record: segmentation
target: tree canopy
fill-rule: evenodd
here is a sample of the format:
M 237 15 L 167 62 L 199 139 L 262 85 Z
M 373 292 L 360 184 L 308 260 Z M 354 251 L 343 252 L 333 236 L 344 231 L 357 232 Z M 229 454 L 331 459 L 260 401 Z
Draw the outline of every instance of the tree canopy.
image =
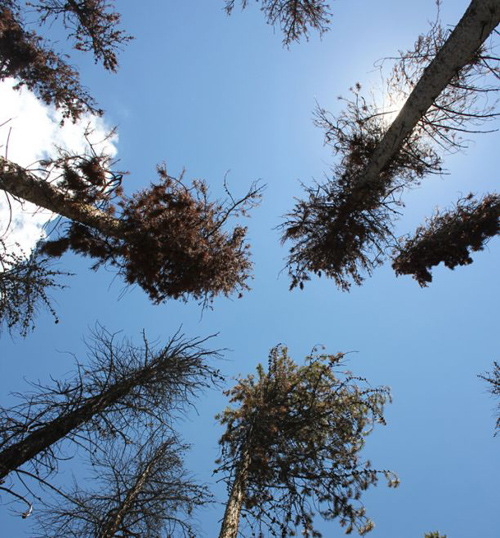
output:
M 485 42 L 500 21 L 500 3 L 495 0 L 473 0 L 454 30 L 448 34 L 437 20 L 428 34 L 419 37 L 413 50 L 402 54 L 395 66 L 391 83 L 393 92 L 404 91 L 408 98 L 390 127 L 384 124 L 383 113 L 363 98 L 358 85 L 344 112 L 335 118 L 321 107 L 317 111 L 317 123 L 325 132 L 325 141 L 341 159 L 328 182 L 305 188 L 307 198 L 298 201 L 283 223 L 282 242 L 293 242 L 287 262 L 292 288 L 303 284 L 313 274 L 332 278 L 341 289 L 348 290 L 352 282 L 361 284 L 364 272 L 370 274 L 385 256 L 387 250 L 393 245 L 393 222 L 401 203 L 401 191 L 415 185 L 427 174 L 441 172 L 441 159 L 436 149 L 461 149 L 457 134 L 477 130 L 477 123 L 496 117 L 488 100 L 488 93 L 498 92 L 498 85 L 489 86 L 489 78 L 500 79 L 499 60 Z M 470 204 L 476 207 L 474 217 L 460 205 L 450 217 L 440 219 L 440 224 L 462 221 L 464 233 L 455 234 L 456 251 L 467 255 L 455 253 L 451 262 L 446 241 L 454 233 L 451 229 L 444 242 L 433 221 L 417 234 L 433 238 L 432 254 L 424 260 L 411 263 L 406 250 L 415 240 L 397 244 L 396 251 L 403 251 L 395 262 L 396 273 L 412 273 L 422 285 L 431 281 L 429 269 L 441 261 L 451 268 L 471 261 L 468 251 L 480 250 L 485 241 L 494 234 L 489 220 L 498 221 L 500 214 L 495 204 L 475 202 Z M 477 228 L 480 224 L 487 227 L 470 234 L 464 228 Z
M 222 451 L 218 471 L 225 473 L 231 491 L 219 538 L 237 537 L 239 513 L 257 533 L 268 527 L 274 536 L 289 536 L 299 528 L 304 536 L 322 536 L 314 527 L 313 517 L 316 511 L 325 519 L 338 518 L 348 534 L 355 528 L 362 535 L 373 527 L 360 500 L 363 491 L 377 483 L 380 475 L 385 476 L 390 486 L 397 486 L 398 480 L 392 472 L 372 469 L 369 461 L 362 461 L 359 454 L 364 445 L 366 437 L 376 422 L 384 423 L 383 409 L 390 396 L 387 387 L 371 388 L 364 379 L 340 371 L 344 360 L 344 354 L 331 355 L 315 352 L 307 357 L 301 367 L 291 359 L 285 347 L 279 345 L 270 351 L 267 371 L 259 364 L 256 374 L 239 379 L 237 385 L 227 393 L 233 406 L 226 409 L 218 418 L 226 430 L 220 441 Z

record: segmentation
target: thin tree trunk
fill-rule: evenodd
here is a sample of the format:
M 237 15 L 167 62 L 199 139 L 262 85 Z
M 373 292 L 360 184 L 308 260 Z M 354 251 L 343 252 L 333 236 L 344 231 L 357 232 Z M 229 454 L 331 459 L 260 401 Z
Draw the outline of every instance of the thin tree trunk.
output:
M 105 234 L 119 238 L 123 236 L 123 229 L 121 221 L 101 211 L 89 204 L 83 203 L 76 198 L 70 197 L 55 186 L 18 165 L 0 156 L 0 189 L 4 190 L 16 198 L 27 201 L 69 219 L 91 227 Z
M 369 164 L 358 181 L 360 186 L 367 183 L 380 180 L 380 175 L 394 157 L 400 150 L 419 122 L 440 94 L 460 70 L 471 61 L 475 53 L 500 22 L 500 0 L 472 0 L 467 10 L 443 46 L 424 72 L 396 118 L 379 143 L 372 156 Z M 364 195 L 362 191 L 357 191 L 354 197 Z
M 220 533 L 218 538 L 237 538 L 239 522 L 243 501 L 245 497 L 246 485 L 248 474 L 248 467 L 250 463 L 250 454 L 248 449 L 243 452 L 240 464 L 236 472 L 229 499 L 226 505 L 225 511 Z
M 147 481 L 154 470 L 155 463 L 164 455 L 166 445 L 163 445 L 150 460 L 132 488 L 128 491 L 124 500 L 105 526 L 103 530 L 99 532 L 98 538 L 113 538 L 120 529 L 120 525 Z
M 135 387 L 149 381 L 157 373 L 157 368 L 147 368 L 146 370 L 134 375 L 129 379 L 114 384 L 107 391 L 100 395 L 91 398 L 72 412 L 60 416 L 31 433 L 24 439 L 12 445 L 0 452 L 0 480 L 37 455 L 62 439 L 98 414 L 104 411 L 124 397 Z

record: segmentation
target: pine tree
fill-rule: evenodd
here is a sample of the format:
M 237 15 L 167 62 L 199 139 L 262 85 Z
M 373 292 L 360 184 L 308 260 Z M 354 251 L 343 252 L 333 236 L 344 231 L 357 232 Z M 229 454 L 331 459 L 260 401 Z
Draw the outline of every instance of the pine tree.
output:
M 298 41 L 303 37 L 308 38 L 311 29 L 319 32 L 320 35 L 327 31 L 331 16 L 329 4 L 323 0 L 256 0 L 260 4 L 260 8 L 266 18 L 268 23 L 274 26 L 278 26 L 284 35 L 283 40 L 283 44 L 288 47 L 293 41 Z M 226 11 L 229 15 L 234 11 L 236 0 L 226 0 Z M 242 10 L 248 7 L 249 0 L 241 0 Z
M 404 188 L 414 186 L 428 173 L 441 173 L 441 160 L 435 148 L 461 149 L 458 133 L 477 131 L 477 124 L 497 116 L 486 103 L 483 108 L 478 107 L 478 98 L 499 89 L 479 82 L 487 77 L 500 78 L 499 61 L 485 43 L 500 21 L 500 0 L 472 0 L 464 15 L 450 34 L 436 21 L 428 35 L 419 37 L 413 50 L 403 54 L 394 69 L 392 86 L 395 93 L 409 88 L 407 100 L 396 118 L 388 128 L 385 124 L 382 112 L 362 98 L 358 84 L 344 111 L 337 119 L 320 107 L 317 112 L 317 124 L 325 130 L 325 140 L 340 157 L 340 163 L 333 168 L 333 178 L 326 183 L 306 188 L 306 198 L 298 202 L 283 225 L 282 239 L 293 243 L 288 260 L 288 268 L 292 280 L 291 287 L 300 286 L 313 275 L 332 277 L 341 289 L 348 290 L 352 282 L 361 283 L 364 272 L 370 273 L 378 265 L 393 242 L 393 221 L 401 205 L 400 195 Z M 499 205 L 477 202 L 474 214 L 459 207 L 448 222 L 465 218 L 465 228 L 484 222 L 486 229 L 462 235 L 456 250 L 479 250 L 477 239 L 481 236 L 481 245 L 495 232 L 490 223 L 500 218 Z M 406 258 L 408 247 L 419 241 L 413 240 L 408 244 L 396 245 L 395 271 L 414 274 L 422 282 L 429 282 L 429 274 L 422 280 L 418 275 L 441 260 L 447 262 L 447 244 L 432 245 L 433 252 L 425 269 Z M 471 262 L 459 254 L 449 266 Z M 425 232 L 418 232 L 418 236 L 432 235 L 433 221 Z
M 237 538 L 240 514 L 254 530 L 260 532 L 267 527 L 273 536 L 290 536 L 300 527 L 304 536 L 321 536 L 312 523 L 315 509 L 326 520 L 338 518 L 348 533 L 355 528 L 363 535 L 373 527 L 360 501 L 362 492 L 377 482 L 380 474 L 385 475 L 391 485 L 398 485 L 393 472 L 372 470 L 369 461 L 363 462 L 359 455 L 366 436 L 377 422 L 383 423 L 383 408 L 390 396 L 387 388 L 370 388 L 362 378 L 337 372 L 343 362 L 343 355 L 313 354 L 307 357 L 303 366 L 298 366 L 289 356 L 286 348 L 279 346 L 271 350 L 267 373 L 260 364 L 256 375 L 238 379 L 238 383 L 228 394 L 234 406 L 226 409 L 218 418 L 226 430 L 220 441 L 222 452 L 217 472 L 225 473 L 230 492 L 219 538 Z
M 194 180 L 191 188 L 168 174 L 164 165 L 157 168 L 159 181 L 148 188 L 126 197 L 121 187 L 122 174 L 111 170 L 110 157 L 92 152 L 87 155 L 63 155 L 59 158 L 41 163 L 44 173 L 55 172 L 50 182 L 0 156 L 0 188 L 16 199 L 25 200 L 68 219 L 58 239 L 45 241 L 40 247 L 41 255 L 57 257 L 69 249 L 97 260 L 94 268 L 107 264 L 117 267 L 128 285 L 138 284 L 146 291 L 153 302 L 160 303 L 168 298 L 185 299 L 190 296 L 203 302 L 209 301 L 218 294 L 229 295 L 236 291 L 240 292 L 248 288 L 246 282 L 251 269 L 248 246 L 245 242 L 246 228 L 238 225 L 231 231 L 225 231 L 224 227 L 229 217 L 243 214 L 258 202 L 262 189 L 254 185 L 242 199 L 234 200 L 228 192 L 228 200 L 210 202 L 206 183 Z
M 163 438 L 153 435 L 142 441 L 139 447 L 114 443 L 93 463 L 92 490 L 85 490 L 77 485 L 70 493 L 63 492 L 64 498 L 59 495 L 55 502 L 49 503 L 38 515 L 43 531 L 39 534 L 45 538 L 111 538 L 115 536 L 137 536 L 143 538 L 155 538 L 175 535 L 194 538 L 195 534 L 190 520 L 194 510 L 212 501 L 206 488 L 197 484 L 185 471 L 182 457 L 188 447 L 179 443 L 174 437 Z
M 15 395 L 22 401 L 13 407 L 0 410 L 0 479 L 5 490 L 20 498 L 15 488 L 24 482 L 27 477 L 45 483 L 47 478 L 57 471 L 59 460 L 68 458 L 68 446 L 83 448 L 92 456 L 104 449 L 106 440 L 119 438 L 125 444 L 133 443 L 150 431 L 166 439 L 172 435 L 172 420 L 175 414 L 184 409 L 195 393 L 220 379 L 220 374 L 206 363 L 208 358 L 218 356 L 217 352 L 204 349 L 205 340 L 188 340 L 177 334 L 162 348 L 153 347 L 145 338 L 142 346 L 136 346 L 126 340 L 121 341 L 101 328 L 96 331 L 89 345 L 89 359 L 86 364 L 77 363 L 76 373 L 71 380 L 53 381 L 51 385 L 32 384 L 33 391 Z
M 248 246 L 245 242 L 246 227 L 238 225 L 231 230 L 224 229 L 229 217 L 243 214 L 259 200 L 261 190 L 254 185 L 242 199 L 236 201 L 228 191 L 228 200 L 210 202 L 206 183 L 194 180 L 190 186 L 168 175 L 164 166 L 158 166 L 158 181 L 149 188 L 125 197 L 121 185 L 124 173 L 113 170 L 113 161 L 108 155 L 98 154 L 90 144 L 87 153 L 79 155 L 63 153 L 57 158 L 41 161 L 31 170 L 0 156 L 0 189 L 18 201 L 27 201 L 67 219 L 58 240 L 46 242 L 41 248 L 42 256 L 58 256 L 69 249 L 96 259 L 95 269 L 103 263 L 117 267 L 128 285 L 139 284 L 154 302 L 159 303 L 169 298 L 184 299 L 191 297 L 205 304 L 221 293 L 226 296 L 248 289 L 247 282 L 251 269 Z M 14 0 L 0 0 L 0 80 L 13 76 L 17 81 L 16 88 L 26 87 L 34 91 L 44 103 L 53 105 L 63 112 L 63 119 L 78 120 L 84 113 L 101 114 L 95 102 L 80 83 L 78 70 L 66 62 L 64 54 L 55 51 L 49 43 L 23 22 L 26 7 Z M 114 2 L 107 0 L 38 0 L 29 12 L 38 16 L 29 26 L 42 30 L 44 25 L 59 19 L 77 50 L 90 52 L 108 71 L 116 71 L 118 65 L 117 52 L 132 38 L 119 28 L 120 15 L 113 10 Z

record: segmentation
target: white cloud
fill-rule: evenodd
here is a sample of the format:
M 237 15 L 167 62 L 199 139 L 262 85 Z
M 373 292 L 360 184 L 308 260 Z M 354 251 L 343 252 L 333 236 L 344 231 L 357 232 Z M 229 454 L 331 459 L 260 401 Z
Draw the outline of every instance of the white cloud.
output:
M 15 81 L 11 78 L 0 83 L 0 151 L 2 156 L 24 167 L 33 166 L 38 160 L 57 156 L 57 147 L 76 153 L 84 153 L 87 147 L 84 132 L 90 128 L 92 132 L 91 139 L 97 150 L 102 150 L 112 156 L 116 155 L 117 137 L 110 139 L 106 137 L 111 129 L 103 119 L 86 114 L 77 124 L 67 120 L 61 128 L 61 114 L 52 107 L 41 103 L 33 93 L 24 88 L 20 91 L 14 90 Z M 28 203 L 21 204 L 12 199 L 8 200 L 4 192 L 0 190 L 0 235 L 10 246 L 18 242 L 27 254 L 44 234 L 43 227 L 52 216 L 49 212 L 40 210 Z M 6 232 L 10 220 L 11 220 L 7 235 Z

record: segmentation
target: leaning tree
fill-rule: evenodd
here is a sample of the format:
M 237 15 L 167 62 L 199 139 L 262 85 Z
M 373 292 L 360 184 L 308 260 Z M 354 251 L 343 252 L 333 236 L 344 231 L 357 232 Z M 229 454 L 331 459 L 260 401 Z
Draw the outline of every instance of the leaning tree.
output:
M 207 363 L 208 359 L 218 356 L 218 352 L 204 349 L 205 340 L 188 340 L 177 334 L 163 347 L 151 345 L 145 338 L 142 346 L 137 346 L 127 340 L 118 338 L 99 327 L 89 345 L 89 357 L 87 363 L 78 363 L 73 378 L 60 381 L 53 380 L 51 384 L 32 383 L 32 391 L 14 395 L 21 402 L 9 408 L 0 408 L 0 479 L 3 491 L 8 491 L 18 499 L 25 499 L 18 491 L 28 478 L 44 483 L 57 471 L 59 462 L 74 455 L 70 448 L 79 447 L 95 457 L 105 448 L 104 441 L 117 438 L 127 445 L 150 432 L 158 432 L 167 438 L 172 435 L 172 418 L 189 403 L 196 392 L 220 380 L 220 373 Z
M 456 209 L 433 219 L 410 239 L 394 244 L 393 222 L 401 202 L 401 191 L 417 184 L 427 173 L 441 173 L 440 149 L 461 149 L 459 134 L 477 131 L 479 123 L 498 116 L 491 107 L 491 93 L 498 91 L 500 64 L 487 41 L 500 21 L 500 0 L 473 0 L 452 33 L 443 29 L 438 20 L 427 35 L 419 37 L 413 50 L 403 53 L 395 65 L 388 91 L 407 95 L 406 102 L 391 125 L 387 127 L 383 112 L 362 97 L 361 88 L 357 85 L 343 112 L 336 118 L 320 107 L 317 111 L 316 123 L 325 130 L 325 141 L 340 158 L 328 182 L 306 187 L 306 198 L 298 201 L 284 223 L 282 240 L 292 242 L 287 263 L 292 287 L 301 286 L 314 274 L 332 278 L 341 289 L 348 290 L 352 282 L 360 284 L 364 272 L 370 273 L 392 247 L 395 251 L 394 268 L 398 274 L 413 274 L 422 285 L 431 280 L 429 269 L 442 261 L 450 267 L 471 262 L 470 252 L 481 249 L 490 237 L 498 233 L 499 206 L 494 195 L 488 195 L 483 200 L 459 202 Z
M 0 187 L 6 197 L 47 209 L 60 217 L 59 236 L 40 245 L 42 256 L 59 256 L 68 249 L 95 259 L 95 268 L 103 264 L 114 266 L 129 285 L 137 284 L 145 290 L 153 302 L 158 303 L 168 298 L 185 299 L 191 296 L 205 304 L 218 294 L 228 295 L 245 290 L 251 269 L 248 246 L 245 241 L 246 228 L 240 225 L 227 230 L 228 218 L 243 214 L 259 200 L 261 190 L 254 185 L 240 200 L 235 200 L 226 188 L 227 198 L 221 201 L 210 199 L 207 185 L 202 181 L 195 180 L 189 185 L 169 175 L 163 165 L 158 167 L 158 180 L 151 186 L 129 196 L 124 195 L 121 183 L 124 174 L 114 169 L 112 158 L 107 155 L 97 153 L 90 143 L 86 154 L 62 153 L 57 157 L 40 161 L 35 168 L 28 169 L 0 156 Z M 51 45 L 37 33 L 44 25 L 60 20 L 78 50 L 93 52 L 95 59 L 112 72 L 118 67 L 117 51 L 132 38 L 119 28 L 120 17 L 113 9 L 113 2 L 105 0 L 41 0 L 31 6 L 29 13 L 39 16 L 29 24 L 24 21 L 26 6 L 14 0 L 0 0 L 0 79 L 15 78 L 17 89 L 25 86 L 34 92 L 44 103 L 53 105 L 63 112 L 63 118 L 75 121 L 85 113 L 101 114 L 92 98 L 80 84 L 78 72 Z
M 383 409 L 390 396 L 387 387 L 371 388 L 364 379 L 340 371 L 344 355 L 310 354 L 302 366 L 297 365 L 289 356 L 286 348 L 279 346 L 270 351 L 268 372 L 259 364 L 257 374 L 239 379 L 237 385 L 227 393 L 234 406 L 226 409 L 218 418 L 226 430 L 220 441 L 222 452 L 217 472 L 223 472 L 230 492 L 219 538 L 237 538 L 241 515 L 253 530 L 260 533 L 267 527 L 273 536 L 290 536 L 299 528 L 304 536 L 322 536 L 313 526 L 314 511 L 327 520 L 338 518 L 348 533 L 356 528 L 361 535 L 373 527 L 360 500 L 363 491 L 377 482 L 381 474 L 387 478 L 389 485 L 398 485 L 394 473 L 372 469 L 369 461 L 363 461 L 360 456 L 366 437 L 376 422 L 384 423 Z

